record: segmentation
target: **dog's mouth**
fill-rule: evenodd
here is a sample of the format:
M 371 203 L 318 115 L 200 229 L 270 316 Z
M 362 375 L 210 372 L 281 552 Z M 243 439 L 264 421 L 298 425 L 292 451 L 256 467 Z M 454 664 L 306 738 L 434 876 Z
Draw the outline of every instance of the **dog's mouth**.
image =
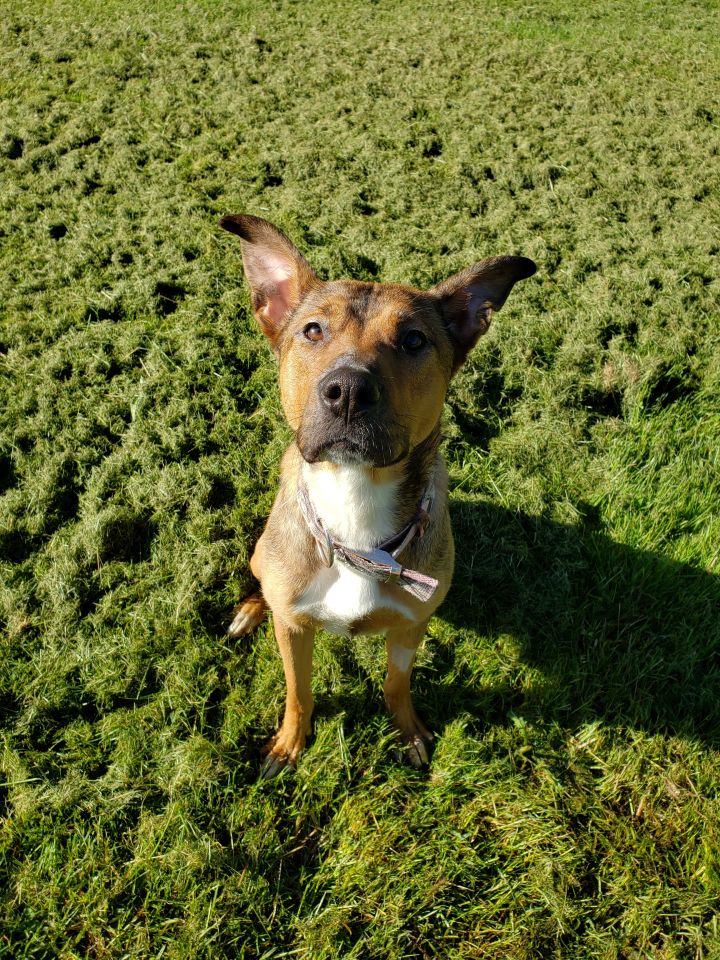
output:
M 340 464 L 358 464 L 377 468 L 390 466 L 399 462 L 408 455 L 408 447 L 385 426 L 360 422 L 353 427 L 352 431 L 335 436 L 326 431 L 303 430 L 302 425 L 296 437 L 298 447 L 304 459 L 309 463 L 324 461 Z

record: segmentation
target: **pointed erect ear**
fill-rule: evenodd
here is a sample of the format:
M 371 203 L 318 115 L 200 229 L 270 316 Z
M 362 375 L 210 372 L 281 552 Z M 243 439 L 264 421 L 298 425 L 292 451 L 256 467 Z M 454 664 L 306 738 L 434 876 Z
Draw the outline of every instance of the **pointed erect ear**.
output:
M 525 257 L 502 256 L 481 261 L 435 286 L 430 292 L 440 298 L 448 329 L 455 347 L 454 373 L 464 361 L 468 353 L 480 336 L 487 332 L 493 312 L 499 310 L 503 306 L 515 283 L 533 275 L 537 268 L 533 261 Z
M 253 310 L 263 332 L 274 347 L 285 322 L 311 287 L 320 282 L 311 267 L 287 237 L 277 228 L 266 220 L 248 215 L 225 215 L 220 220 L 218 225 L 240 237 L 243 263 L 247 280 L 251 289 Z

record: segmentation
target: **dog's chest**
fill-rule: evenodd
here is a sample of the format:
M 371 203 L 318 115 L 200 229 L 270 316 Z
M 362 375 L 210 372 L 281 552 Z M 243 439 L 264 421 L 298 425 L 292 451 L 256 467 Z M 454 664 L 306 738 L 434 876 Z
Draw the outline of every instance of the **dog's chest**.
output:
M 336 540 L 352 548 L 369 549 L 395 533 L 395 505 L 399 481 L 392 480 L 382 484 L 373 483 L 366 470 L 352 466 L 317 464 L 305 469 L 304 478 L 311 499 L 317 513 Z M 412 614 L 400 597 L 395 598 L 382 591 L 379 583 L 363 576 L 336 560 L 330 568 L 322 567 L 295 604 L 297 612 L 310 616 L 329 632 L 341 635 L 350 635 L 352 626 L 381 609 L 393 610 L 410 619 Z

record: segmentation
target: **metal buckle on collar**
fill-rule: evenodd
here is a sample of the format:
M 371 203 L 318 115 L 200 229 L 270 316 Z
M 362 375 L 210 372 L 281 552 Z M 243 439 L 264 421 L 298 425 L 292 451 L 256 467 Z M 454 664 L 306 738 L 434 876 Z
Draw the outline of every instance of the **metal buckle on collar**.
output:
M 384 574 L 384 582 L 395 583 L 399 583 L 403 568 L 401 564 L 389 553 L 378 548 L 374 548 L 368 551 L 358 550 L 352 551 L 369 562 L 375 568 L 378 573 Z

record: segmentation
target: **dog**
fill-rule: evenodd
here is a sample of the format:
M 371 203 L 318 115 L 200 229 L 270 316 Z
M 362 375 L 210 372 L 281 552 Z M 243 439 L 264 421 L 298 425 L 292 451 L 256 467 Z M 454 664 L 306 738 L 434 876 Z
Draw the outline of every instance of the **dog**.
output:
M 480 261 L 425 292 L 410 286 L 349 280 L 323 281 L 283 232 L 267 221 L 251 215 L 225 215 L 219 225 L 238 236 L 255 318 L 277 357 L 282 406 L 295 438 L 283 457 L 279 492 L 249 565 L 261 587 L 236 606 L 228 634 L 235 639 L 255 629 L 270 609 L 287 684 L 283 724 L 266 745 L 262 774 L 267 779 L 296 764 L 310 732 L 313 707 L 311 684 L 313 640 L 318 627 L 338 635 L 384 634 L 388 658 L 383 697 L 407 758 L 418 768 L 428 765 L 432 737 L 413 707 L 410 684 L 414 658 L 430 618 L 446 596 L 453 574 L 454 548 L 448 508 L 447 473 L 440 450 L 442 410 L 449 383 L 516 283 L 535 274 L 537 265 L 526 257 L 500 256 Z

